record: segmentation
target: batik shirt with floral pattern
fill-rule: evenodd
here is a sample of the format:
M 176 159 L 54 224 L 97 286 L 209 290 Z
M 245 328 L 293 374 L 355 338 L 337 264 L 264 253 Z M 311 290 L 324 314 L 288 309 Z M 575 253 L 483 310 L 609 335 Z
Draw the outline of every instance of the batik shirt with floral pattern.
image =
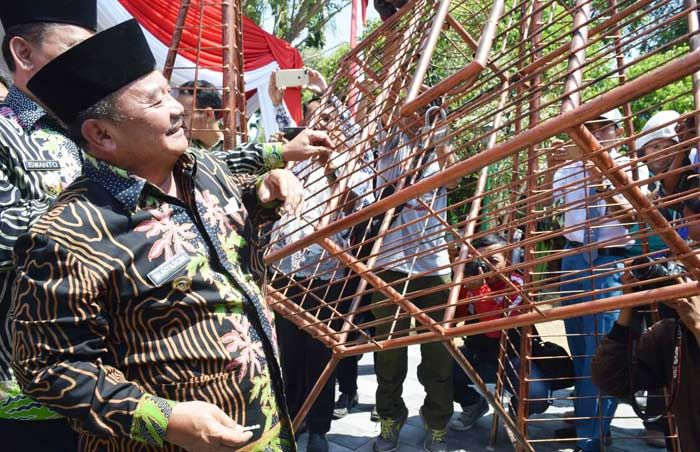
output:
M 205 152 L 191 150 L 178 161 L 174 173 L 181 200 L 169 196 L 143 179 L 86 156 L 83 175 L 60 196 L 50 210 L 19 239 L 15 250 L 18 273 L 13 310 L 14 347 L 13 367 L 23 392 L 68 418 L 81 435 L 81 449 L 98 451 L 178 450 L 163 441 L 170 411 L 176 403 L 191 400 L 207 401 L 218 406 L 242 426 L 260 425 L 245 450 L 292 450 L 294 446 L 281 383 L 271 316 L 250 273 L 253 233 L 259 223 L 272 220 L 276 213 L 259 207 L 254 183 L 241 187 L 222 161 Z
M 0 419 L 40 420 L 61 417 L 21 394 L 10 370 L 11 346 L 9 327 L 6 323 L 7 313 L 10 307 L 11 286 L 15 279 L 15 272 L 12 263 L 12 249 L 18 237 L 25 232 L 48 208 L 57 195 L 80 175 L 82 170 L 82 151 L 67 135 L 64 129 L 36 103 L 16 87 L 12 87 L 4 103 L 0 104 Z M 259 173 L 263 171 L 284 166 L 280 144 L 258 144 L 250 143 L 229 151 L 217 150 L 215 155 L 225 160 L 232 172 L 239 173 Z
M 47 210 L 54 197 L 80 174 L 81 164 L 80 152 L 75 143 L 64 135 L 60 125 L 39 106 L 16 87 L 12 87 L 5 100 L 0 106 L 0 419 L 51 419 L 59 416 L 22 395 L 12 377 L 10 366 L 11 349 L 9 327 L 6 323 L 7 313 L 10 307 L 10 296 L 15 274 L 12 264 L 12 248 L 18 236 L 26 232 L 30 225 Z

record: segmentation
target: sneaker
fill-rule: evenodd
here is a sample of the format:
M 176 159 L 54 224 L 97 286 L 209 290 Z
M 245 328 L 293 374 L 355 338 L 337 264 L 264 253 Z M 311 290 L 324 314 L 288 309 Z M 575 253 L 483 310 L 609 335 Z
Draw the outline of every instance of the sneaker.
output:
M 408 417 L 408 412 L 407 409 L 402 417 L 398 419 L 382 418 L 379 419 L 381 431 L 380 434 L 373 443 L 373 450 L 376 452 L 391 452 L 397 449 L 399 444 L 399 434 Z
M 478 420 L 488 412 L 489 408 L 488 402 L 482 397 L 477 403 L 462 407 L 463 410 L 457 419 L 452 420 L 449 424 L 450 428 L 455 431 L 466 431 L 472 428 L 476 424 Z
M 424 450 L 427 452 L 447 452 L 446 429 L 433 429 L 429 427 L 422 413 L 422 408 L 420 414 L 426 433 L 424 441 Z
M 352 395 L 343 393 L 341 393 L 335 405 L 333 413 L 333 419 L 339 419 L 343 418 L 348 415 L 352 408 L 358 405 L 358 397 L 357 393 Z
M 380 418 L 377 411 L 376 406 L 377 405 L 373 406 L 370 416 L 370 418 L 371 422 L 375 422 L 375 423 L 380 421 Z
M 424 441 L 424 450 L 427 452 L 447 452 L 448 448 L 447 449 L 446 433 L 447 433 L 446 429 L 441 429 L 437 430 L 427 428 L 426 435 Z
M 310 432 L 307 445 L 307 452 L 329 452 L 329 445 L 325 434 Z

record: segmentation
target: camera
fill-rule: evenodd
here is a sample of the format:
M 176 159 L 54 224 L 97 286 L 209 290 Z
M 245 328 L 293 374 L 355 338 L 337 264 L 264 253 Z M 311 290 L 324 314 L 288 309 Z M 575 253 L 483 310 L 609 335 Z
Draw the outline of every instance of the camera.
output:
M 670 261 L 660 263 L 647 256 L 638 258 L 633 261 L 633 266 L 644 265 L 645 266 L 631 270 L 631 274 L 639 281 L 646 281 L 669 276 L 681 274 L 684 270 L 681 265 Z M 643 289 L 658 288 L 672 285 L 677 282 L 673 278 L 651 284 L 645 285 Z
M 482 259 L 478 258 L 465 264 L 464 272 L 466 276 L 475 276 L 479 275 L 483 273 L 488 273 L 490 269 Z

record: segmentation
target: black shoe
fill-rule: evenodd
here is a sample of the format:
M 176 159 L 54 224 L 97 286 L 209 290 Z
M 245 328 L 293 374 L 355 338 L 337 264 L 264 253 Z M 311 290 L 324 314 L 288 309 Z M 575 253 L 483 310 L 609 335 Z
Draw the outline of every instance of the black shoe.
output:
M 328 452 L 329 448 L 329 445 L 325 434 L 316 433 L 310 432 L 307 445 L 307 452 Z
M 375 422 L 375 423 L 380 421 L 380 418 L 377 411 L 376 406 L 377 405 L 373 406 L 370 417 L 371 422 Z
M 358 405 L 358 397 L 357 393 L 351 395 L 345 393 L 341 393 L 335 405 L 333 413 L 333 419 L 340 419 L 348 415 L 352 408 Z

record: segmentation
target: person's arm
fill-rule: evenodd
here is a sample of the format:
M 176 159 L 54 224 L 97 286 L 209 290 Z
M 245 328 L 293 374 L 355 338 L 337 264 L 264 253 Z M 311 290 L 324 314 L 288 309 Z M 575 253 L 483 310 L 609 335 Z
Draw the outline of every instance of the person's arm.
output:
M 166 441 L 193 450 L 215 450 L 209 444 L 228 443 L 242 445 L 251 435 L 243 432 L 218 407 L 202 402 L 178 403 L 149 394 L 138 384 L 128 380 L 120 370 L 104 362 L 108 352 L 107 339 L 110 334 L 110 321 L 104 298 L 109 289 L 101 283 L 104 278 L 90 265 L 55 241 L 39 234 L 30 233 L 18 238 L 16 249 L 16 264 L 18 272 L 11 315 L 13 334 L 12 365 L 20 387 L 26 395 L 66 417 L 81 430 L 99 437 L 122 437 L 160 447 Z
M 36 199 L 22 199 L 22 194 L 18 187 L 14 185 L 11 178 L 12 170 L 4 164 L 0 164 L 0 271 L 6 270 L 12 267 L 12 257 L 13 247 L 18 237 L 27 231 L 37 218 L 46 212 L 51 202 L 47 194 L 39 193 Z M 0 146 L 0 151 L 7 151 Z
M 211 154 L 225 162 L 232 174 L 261 174 L 276 169 L 284 168 L 286 162 L 307 160 L 316 157 L 325 164 L 331 151 L 332 144 L 325 132 L 306 129 L 292 140 L 286 143 L 268 143 L 264 144 L 254 143 L 248 143 L 240 145 L 236 149 L 228 151 L 215 151 Z
M 668 357 L 672 350 L 673 322 L 667 321 L 659 322 L 639 336 L 630 330 L 630 323 L 633 316 L 633 309 L 622 309 L 619 318 L 608 335 L 603 340 L 597 350 L 592 362 L 592 379 L 594 384 L 599 387 L 603 394 L 619 397 L 628 397 L 638 390 L 648 390 L 661 388 L 665 385 Z M 628 365 L 630 334 L 637 345 L 636 355 L 637 359 L 632 365 Z M 633 379 L 635 388 L 630 387 Z M 633 374 L 631 379 L 630 370 Z
M 296 127 L 297 125 L 288 110 L 284 102 L 285 87 L 278 87 L 276 81 L 276 73 L 273 72 L 270 78 L 268 91 L 273 105 L 277 125 L 280 130 L 289 127 Z

